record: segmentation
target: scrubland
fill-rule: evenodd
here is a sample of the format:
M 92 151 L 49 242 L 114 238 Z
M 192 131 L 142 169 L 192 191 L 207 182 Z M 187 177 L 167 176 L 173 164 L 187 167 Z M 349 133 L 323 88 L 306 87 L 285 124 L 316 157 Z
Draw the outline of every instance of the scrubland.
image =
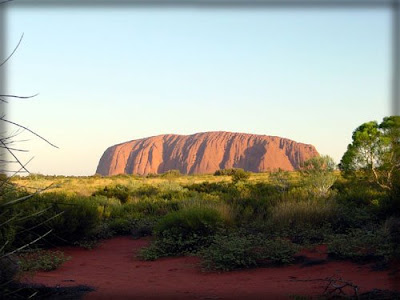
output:
M 399 230 L 400 220 L 396 214 L 397 209 L 395 197 L 371 183 L 355 179 L 343 179 L 337 171 L 312 175 L 302 172 L 247 173 L 240 170 L 228 174 L 182 175 L 175 171 L 160 175 L 137 176 L 133 175 L 75 177 L 32 175 L 12 178 L 1 200 L 4 205 L 11 200 L 31 196 L 30 200 L 3 207 L 1 239 L 5 251 L 22 247 L 31 241 L 41 237 L 36 243 L 28 248 L 49 248 L 59 245 L 80 245 L 88 248 L 95 247 L 98 241 L 118 235 L 130 235 L 136 238 L 152 235 L 152 243 L 139 254 L 145 260 L 154 260 L 160 257 L 184 255 L 199 255 L 202 259 L 204 268 L 208 270 L 229 270 L 262 266 L 266 264 L 287 264 L 293 262 L 295 253 L 301 248 L 317 244 L 327 244 L 331 258 L 358 261 L 375 261 L 384 266 L 399 257 Z M 330 178 L 330 184 L 322 189 L 318 182 L 324 182 Z M 45 190 L 39 194 L 36 190 Z

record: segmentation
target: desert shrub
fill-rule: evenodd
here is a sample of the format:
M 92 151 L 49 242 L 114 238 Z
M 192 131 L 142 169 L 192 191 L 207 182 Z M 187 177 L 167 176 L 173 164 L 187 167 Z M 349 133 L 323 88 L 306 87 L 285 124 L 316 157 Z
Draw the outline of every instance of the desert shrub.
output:
M 156 178 L 160 177 L 160 174 L 150 173 L 146 175 L 146 178 Z
M 141 186 L 132 192 L 133 195 L 140 198 L 156 196 L 159 192 L 158 188 L 152 185 L 147 185 L 147 184 Z
M 331 227 L 335 233 L 346 233 L 349 229 L 354 228 L 364 228 L 370 224 L 379 224 L 379 219 L 374 211 L 368 208 L 356 207 L 352 205 L 345 205 L 339 203 L 337 209 L 337 214 L 335 218 L 330 220 Z
M 158 221 L 154 218 L 140 218 L 142 219 L 137 219 L 133 220 L 132 228 L 131 231 L 131 235 L 135 238 L 140 238 L 146 236 L 152 235 L 155 227 Z
M 284 237 L 290 239 L 293 243 L 305 246 L 307 247 L 313 245 L 317 244 L 326 243 L 334 232 L 330 224 L 324 224 L 323 226 L 311 227 L 312 226 L 303 227 L 289 228 L 285 228 L 281 231 L 275 231 L 271 230 L 274 234 L 276 236 Z
M 235 169 L 235 173 L 234 171 L 232 175 L 231 174 L 232 179 L 232 183 L 244 182 L 248 180 L 250 177 L 251 173 L 249 172 L 247 172 L 242 169 Z
M 219 234 L 215 236 L 214 241 L 210 246 L 201 251 L 202 265 L 209 270 L 215 270 L 230 271 L 230 270 L 256 267 L 258 264 L 259 255 L 254 249 L 254 240 L 249 236 L 240 236 L 240 235 L 232 233 L 228 235 L 224 234 Z
M 171 170 L 169 170 L 165 172 L 161 175 L 161 177 L 166 178 L 176 178 L 182 176 L 181 172 L 179 170 L 175 169 Z
M 18 264 L 21 271 L 50 271 L 59 268 L 62 264 L 70 259 L 70 257 L 65 256 L 63 252 L 59 251 L 39 250 L 34 251 L 22 253 L 18 255 Z
M 108 198 L 114 198 L 119 199 L 122 203 L 126 203 L 129 199 L 130 195 L 130 191 L 128 187 L 124 185 L 118 184 L 114 186 L 107 186 L 102 189 L 97 191 L 92 194 L 92 196 L 98 196 L 96 195 L 105 196 Z
M 243 173 L 244 170 L 240 168 L 228 168 L 224 169 L 220 169 L 214 172 L 214 176 L 231 176 L 235 174 L 236 173 Z
M 288 190 L 290 186 L 290 173 L 279 168 L 277 171 L 273 172 L 270 173 L 269 180 L 270 181 L 272 185 L 274 185 L 279 192 L 284 192 Z
M 182 186 L 174 182 L 163 182 L 156 186 L 148 184 L 136 184 L 108 186 L 98 190 L 91 195 L 94 196 L 104 196 L 111 199 L 115 198 L 120 200 L 122 204 L 128 203 L 137 202 L 141 200 L 146 200 L 151 199 L 156 200 L 160 199 L 169 200 L 179 200 L 184 199 L 187 195 L 188 190 L 184 189 Z
M 82 197 L 76 196 L 69 199 L 69 203 L 54 203 L 54 208 L 56 212 L 63 212 L 63 214 L 49 222 L 49 226 L 53 229 L 56 235 L 69 242 L 73 242 L 83 238 L 89 237 L 95 229 L 101 222 L 101 218 L 98 209 L 97 205 L 92 202 L 90 197 Z M 47 197 L 48 194 L 43 194 L 42 197 Z
M 236 217 L 235 223 L 238 225 L 256 221 L 260 221 L 265 220 L 268 218 L 271 205 L 267 199 L 247 198 L 241 199 L 243 198 L 234 198 L 226 200 L 226 201 L 231 208 L 233 212 Z
M 231 176 L 232 178 L 232 182 L 235 183 L 239 182 L 240 181 L 244 181 L 248 180 L 251 174 L 250 172 L 247 172 L 240 168 L 231 168 L 227 169 L 221 169 L 214 172 L 214 176 Z
M 274 238 L 276 239 L 266 240 L 261 243 L 261 248 L 259 249 L 261 256 L 262 261 L 266 260 L 273 263 L 280 264 L 286 264 L 290 263 L 294 261 L 294 255 L 299 251 L 299 247 L 294 244 L 290 241 L 286 239 L 278 238 Z
M 94 240 L 99 240 L 108 239 L 115 235 L 116 233 L 110 225 L 106 222 L 101 222 L 100 224 L 95 227 L 92 231 L 90 236 L 86 238 Z
M 113 235 L 127 235 L 131 234 L 134 238 L 138 238 L 151 235 L 153 234 L 153 230 L 157 222 L 157 218 L 145 216 L 139 217 L 135 217 L 131 216 L 122 218 L 121 217 L 115 218 L 108 220 L 108 225 L 110 229 L 113 233 Z
M 315 195 L 311 192 L 309 188 L 302 186 L 292 186 L 288 191 L 281 193 L 281 198 L 280 198 L 284 203 L 284 201 L 293 202 L 308 201 L 314 199 L 315 199 Z
M 236 172 L 237 172 L 238 169 L 234 168 L 228 168 L 226 169 L 220 169 L 214 172 L 214 176 L 231 176 Z
M 93 205 L 97 206 L 97 210 L 100 218 L 105 219 L 110 218 L 114 207 L 118 207 L 122 205 L 119 199 L 113 198 L 107 198 L 106 196 L 102 196 L 96 195 L 98 196 L 93 196 L 90 198 Z
M 338 209 L 336 203 L 333 201 L 321 201 L 312 200 L 308 201 L 284 201 L 271 208 L 270 222 L 275 229 L 279 230 L 283 229 L 319 227 L 323 226 L 324 224 L 332 222 L 338 216 Z
M 364 207 L 379 206 L 384 202 L 387 197 L 386 193 L 375 186 L 367 182 L 359 180 L 354 179 L 350 180 L 341 179 L 337 180 L 333 186 L 333 189 L 337 190 L 337 198 L 340 203 L 350 206 L 357 207 Z
M 154 230 L 156 239 L 148 249 L 143 250 L 141 254 L 144 259 L 153 259 L 157 256 L 172 256 L 184 254 L 193 253 L 201 248 L 209 245 L 215 232 L 220 228 L 222 222 L 219 213 L 213 209 L 205 208 L 189 208 L 170 213 L 162 218 L 158 223 Z
M 279 190 L 277 190 L 276 186 L 272 184 L 263 182 L 257 182 L 259 183 L 251 184 L 246 184 L 247 189 L 248 188 L 250 195 L 251 198 L 262 199 L 268 199 L 271 203 L 271 198 L 276 199 L 280 198 L 280 197 L 283 193 Z
M 108 239 L 112 237 L 117 234 L 117 232 L 113 230 L 113 229 L 108 222 L 102 222 L 91 231 L 90 235 L 89 235 L 79 239 L 73 242 L 73 246 L 74 245 L 88 249 L 92 249 L 98 245 L 101 240 Z
M 47 235 L 45 239 L 41 240 L 42 245 L 46 242 L 50 245 L 67 244 L 78 240 L 90 236 L 92 232 L 101 222 L 101 215 L 96 204 L 91 197 L 73 196 L 69 196 L 59 193 L 45 193 L 34 195 L 29 201 L 21 202 L 12 206 L 8 212 L 11 215 L 22 216 L 17 218 L 18 222 L 14 226 L 16 238 L 14 240 L 13 248 L 33 240 L 52 229 L 51 234 Z
M 190 191 L 195 191 L 199 193 L 212 194 L 220 195 L 229 193 L 230 189 L 232 188 L 230 184 L 226 183 L 221 183 L 209 182 L 205 181 L 205 182 L 188 185 L 184 186 Z
M 250 235 L 237 232 L 223 233 L 216 235 L 212 244 L 208 247 L 203 249 L 201 252 L 203 266 L 207 269 L 228 271 L 230 270 L 248 268 L 260 266 L 269 263 L 273 263 L 284 264 L 292 262 L 294 254 L 298 251 L 298 247 L 289 241 L 281 239 L 270 239 L 262 235 Z
M 128 218 L 123 218 L 117 217 L 119 218 L 113 218 L 108 221 L 108 225 L 111 231 L 115 233 L 117 235 L 124 235 L 129 234 L 132 229 L 133 225 L 132 224 L 132 220 Z
M 220 200 L 219 196 L 207 194 L 197 194 L 195 197 L 189 198 L 179 202 L 179 206 L 181 209 L 200 208 L 206 208 L 213 209 L 217 211 L 221 217 L 222 221 L 227 225 L 233 225 L 236 218 L 236 214 L 231 206 L 224 202 Z
M 156 216 L 163 216 L 170 212 L 175 211 L 179 209 L 179 203 L 176 201 L 169 201 L 162 199 L 144 199 L 136 202 L 127 203 L 119 207 L 113 207 L 111 214 L 111 218 L 135 219 L 136 218 Z
M 392 248 L 388 237 L 388 233 L 382 228 L 365 228 L 363 229 L 353 229 L 345 234 L 337 234 L 330 237 L 328 245 L 328 252 L 331 257 L 342 259 L 348 259 L 361 262 L 372 259 L 384 259 L 386 262 L 392 255 Z

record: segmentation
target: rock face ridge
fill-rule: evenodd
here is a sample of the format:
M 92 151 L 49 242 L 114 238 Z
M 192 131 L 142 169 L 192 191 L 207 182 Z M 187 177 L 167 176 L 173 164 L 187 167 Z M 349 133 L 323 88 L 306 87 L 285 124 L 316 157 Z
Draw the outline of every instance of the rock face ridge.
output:
M 307 144 L 298 143 L 289 139 L 272 136 L 226 132 L 206 132 L 189 135 L 180 135 L 168 134 L 135 140 L 115 145 L 108 148 L 101 157 L 96 172 L 101 175 L 134 174 L 145 175 L 151 173 L 158 174 L 177 168 L 182 174 L 205 173 L 212 173 L 219 169 L 234 168 L 242 168 L 247 171 L 256 172 L 268 171 L 280 168 L 284 170 L 297 170 L 302 162 L 314 156 L 319 155 L 314 146 Z

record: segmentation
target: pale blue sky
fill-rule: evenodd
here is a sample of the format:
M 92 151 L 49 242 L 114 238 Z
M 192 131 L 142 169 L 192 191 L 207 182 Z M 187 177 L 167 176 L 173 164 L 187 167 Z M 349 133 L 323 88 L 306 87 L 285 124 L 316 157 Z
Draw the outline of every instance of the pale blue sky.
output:
M 8 50 L 12 50 L 23 31 L 25 35 L 19 50 L 7 66 L 9 92 L 22 95 L 40 93 L 34 100 L 18 100 L 9 105 L 8 118 L 20 123 L 41 134 L 61 148 L 55 149 L 33 137 L 22 146 L 31 150 L 24 160 L 36 156 L 29 166 L 30 171 L 46 174 L 89 175 L 94 174 L 100 156 L 108 146 L 134 139 L 167 133 L 187 134 L 217 130 L 275 135 L 314 145 L 320 153 L 331 155 L 338 163 L 351 139 L 352 131 L 363 122 L 381 119 L 390 113 L 390 13 L 386 10 L 313 10 L 268 9 L 242 10 L 224 9 L 212 10 L 144 8 L 103 9 L 29 8 L 13 8 L 11 4 L 7 14 Z

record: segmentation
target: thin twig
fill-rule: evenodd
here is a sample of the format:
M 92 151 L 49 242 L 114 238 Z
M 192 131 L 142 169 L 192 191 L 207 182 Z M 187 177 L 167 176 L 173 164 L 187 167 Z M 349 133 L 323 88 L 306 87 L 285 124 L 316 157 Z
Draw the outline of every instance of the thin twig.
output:
M 1 227 L 11 222 L 15 219 L 16 219 L 16 216 L 14 216 L 10 218 L 6 221 L 1 224 L 0 223 L 0 227 Z
M 41 139 L 46 142 L 50 145 L 56 148 L 60 148 L 50 142 L 49 141 L 38 134 L 26 127 L 11 121 L 7 120 L 2 117 L 0 119 L 1 120 L 5 122 L 9 123 L 24 129 L 28 131 Z
M 8 150 L 19 152 L 24 152 L 26 153 L 30 151 L 28 150 L 20 149 L 16 148 L 12 148 L 8 146 L 2 141 L 0 141 L 3 145 L 2 147 L 0 144 L 0 148 L 2 148 Z
M 50 185 L 42 189 L 38 189 L 35 193 L 12 200 L 0 205 L 0 207 L 2 207 L 14 204 L 18 202 L 26 200 L 38 194 L 55 186 L 54 184 L 50 184 Z
M 31 242 L 20 247 L 11 252 L 7 253 L 0 257 L 0 259 L 7 257 L 17 252 L 22 250 L 35 243 L 49 234 L 53 231 L 53 229 L 49 230 L 49 231 L 42 235 L 38 238 L 32 241 Z
M 18 43 L 12 52 L 0 65 L 0 67 L 2 66 L 11 58 L 18 48 L 23 38 L 24 34 L 23 32 Z M 2 4 L 10 1 L 5 1 L 7 2 L 1 2 L 0 4 Z
M 16 233 L 16 235 L 23 233 L 27 231 L 31 231 L 31 230 L 36 228 L 44 224 L 61 215 L 65 212 L 63 211 L 53 216 L 38 224 L 27 229 L 25 229 L 21 231 Z
M 4 148 L 8 150 L 8 151 L 14 158 L 19 164 L 22 168 L 24 170 L 28 172 L 29 174 L 29 172 L 26 168 L 25 166 L 17 157 L 12 151 L 12 149 L 11 151 L 1 139 L 0 142 L 0 143 L 6 147 Z
M 39 93 L 29 96 L 25 96 L 13 95 L 6 95 L 4 94 L 0 95 L 0 97 L 10 98 L 25 99 L 29 99 L 35 97 L 39 95 Z
M 21 218 L 17 220 L 18 222 L 24 220 L 25 220 L 32 217 L 40 215 L 49 210 L 52 207 L 49 207 L 40 211 L 27 216 Z

